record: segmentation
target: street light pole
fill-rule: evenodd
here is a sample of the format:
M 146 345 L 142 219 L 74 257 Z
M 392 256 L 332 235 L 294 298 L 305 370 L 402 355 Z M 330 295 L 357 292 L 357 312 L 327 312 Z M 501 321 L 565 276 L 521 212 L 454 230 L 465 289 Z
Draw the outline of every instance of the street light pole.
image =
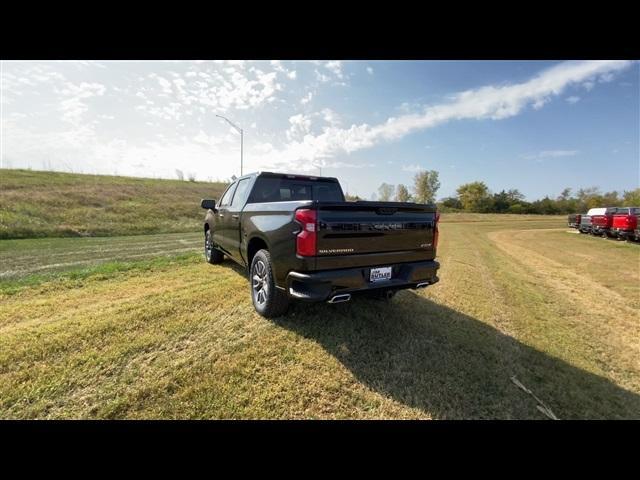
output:
M 223 119 L 228 123 L 240 133 L 241 141 L 241 162 L 240 171 L 241 177 L 243 174 L 243 129 L 239 127 L 232 122 L 227 118 L 221 115 L 216 115 L 216 116 Z

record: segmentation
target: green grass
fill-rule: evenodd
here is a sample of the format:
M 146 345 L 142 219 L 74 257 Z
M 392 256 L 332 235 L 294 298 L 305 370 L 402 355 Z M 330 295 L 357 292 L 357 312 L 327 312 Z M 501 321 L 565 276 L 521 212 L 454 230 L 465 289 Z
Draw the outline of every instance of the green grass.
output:
M 200 207 L 201 198 L 219 198 L 226 185 L 221 183 L 195 182 L 77 174 L 0 169 L 0 238 L 60 237 L 130 235 L 169 232 L 198 231 L 204 213 Z
M 75 272 L 92 271 L 96 268 L 104 269 L 106 264 L 121 265 L 125 266 L 132 262 L 160 257 L 173 256 L 201 250 L 203 235 L 199 232 L 112 237 L 82 238 L 53 238 L 6 240 L 0 241 L 0 263 L 2 267 L 0 274 L 0 288 L 9 285 L 15 286 L 28 284 L 32 285 Z
M 28 283 L 39 274 L 25 272 L 0 281 L 14 286 L 0 295 L 0 418 L 414 418 L 437 419 L 478 418 L 546 418 L 535 399 L 512 383 L 514 375 L 561 419 L 596 418 L 640 418 L 640 322 L 638 316 L 640 292 L 640 245 L 571 234 L 561 217 L 490 216 L 443 217 L 438 255 L 441 282 L 425 290 L 400 292 L 390 303 L 357 298 L 346 304 L 295 304 L 287 316 L 270 322 L 257 315 L 251 306 L 248 283 L 241 269 L 228 261 L 216 266 L 205 264 L 200 253 L 163 251 L 162 258 L 118 260 L 117 254 L 102 262 L 79 270 L 48 271 L 49 277 Z M 38 240 L 9 245 L 12 252 L 38 250 Z M 68 252 L 83 250 L 74 245 Z M 79 260 L 83 253 L 69 255 Z

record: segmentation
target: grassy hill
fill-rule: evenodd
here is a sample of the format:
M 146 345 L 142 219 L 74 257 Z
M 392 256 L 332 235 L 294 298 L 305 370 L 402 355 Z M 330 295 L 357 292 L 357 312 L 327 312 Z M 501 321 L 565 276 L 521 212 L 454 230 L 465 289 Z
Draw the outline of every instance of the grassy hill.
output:
M 199 206 L 201 198 L 219 198 L 226 185 L 222 183 L 196 182 L 139 178 L 6 169 L 0 169 L 0 238 L 11 238 L 85 236 L 101 236 L 193 231 L 199 229 L 204 213 Z

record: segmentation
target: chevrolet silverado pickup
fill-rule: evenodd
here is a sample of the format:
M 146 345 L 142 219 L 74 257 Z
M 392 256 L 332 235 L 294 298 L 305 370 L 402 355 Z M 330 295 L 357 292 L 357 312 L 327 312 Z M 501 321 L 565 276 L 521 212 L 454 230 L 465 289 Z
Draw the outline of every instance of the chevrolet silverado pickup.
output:
M 613 219 L 611 229 L 613 235 L 620 239 L 633 239 L 637 241 L 640 240 L 640 232 L 638 229 L 638 220 L 640 216 L 640 207 L 622 207 L 616 209 L 616 211 L 613 215 Z
M 399 290 L 423 288 L 438 282 L 436 254 L 439 216 L 434 205 L 394 202 L 346 201 L 338 180 L 332 177 L 319 177 L 261 172 L 243 176 L 232 182 L 219 200 L 203 199 L 200 206 L 207 210 L 204 222 L 205 260 L 215 265 L 228 257 L 247 270 L 252 301 L 257 313 L 269 318 L 285 314 L 291 300 L 335 303 L 349 301 L 353 295 L 362 293 L 388 300 Z
M 583 216 L 580 214 L 572 214 L 568 215 L 568 225 L 570 228 L 574 228 L 578 229 L 580 225 L 581 216 Z
M 593 235 L 600 235 L 604 237 L 608 237 L 611 236 L 611 229 L 613 221 L 613 214 L 617 211 L 617 207 L 606 207 L 604 208 L 593 208 L 589 210 L 587 214 L 591 220 L 591 226 L 590 233 Z

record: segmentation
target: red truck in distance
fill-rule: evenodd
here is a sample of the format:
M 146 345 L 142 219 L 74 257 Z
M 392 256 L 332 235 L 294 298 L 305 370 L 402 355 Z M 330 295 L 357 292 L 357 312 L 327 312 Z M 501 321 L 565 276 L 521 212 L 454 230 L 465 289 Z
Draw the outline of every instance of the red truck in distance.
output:
M 593 208 L 589 210 L 587 214 L 591 220 L 591 229 L 590 233 L 593 235 L 601 235 L 604 237 L 612 236 L 611 229 L 613 222 L 613 216 L 616 212 L 618 208 L 616 207 L 604 207 L 602 208 Z
M 622 208 L 617 208 L 615 213 L 613 214 L 611 228 L 611 235 L 621 239 L 633 239 L 639 242 L 640 238 L 640 231 L 638 228 L 638 219 L 640 215 L 640 207 L 624 207 Z

